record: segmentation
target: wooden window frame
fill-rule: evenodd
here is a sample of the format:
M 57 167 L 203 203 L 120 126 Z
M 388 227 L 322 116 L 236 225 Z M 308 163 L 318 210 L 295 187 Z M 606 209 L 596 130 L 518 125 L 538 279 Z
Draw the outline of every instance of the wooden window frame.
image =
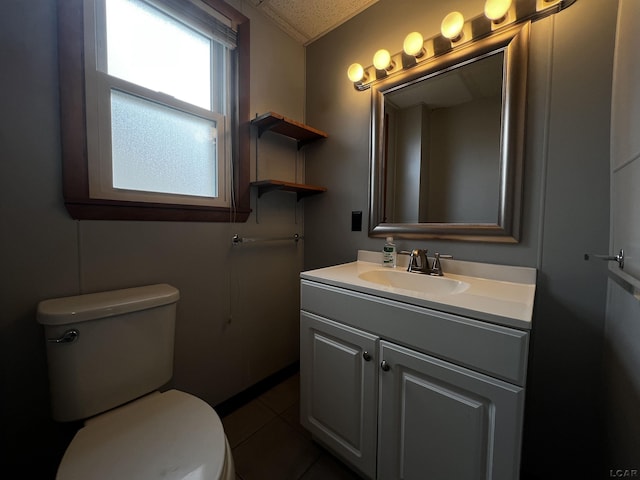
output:
M 58 50 L 60 93 L 60 118 L 64 201 L 66 209 L 73 219 L 217 222 L 245 222 L 250 214 L 250 121 L 249 117 L 250 63 L 250 20 L 222 0 L 200 0 L 205 4 L 229 18 L 237 29 L 237 68 L 238 108 L 235 125 L 231 125 L 234 150 L 232 159 L 233 167 L 233 197 L 231 207 L 221 207 L 126 201 L 91 198 L 89 192 L 84 65 L 84 13 L 83 0 L 58 0 Z M 185 1 L 185 8 L 198 8 Z

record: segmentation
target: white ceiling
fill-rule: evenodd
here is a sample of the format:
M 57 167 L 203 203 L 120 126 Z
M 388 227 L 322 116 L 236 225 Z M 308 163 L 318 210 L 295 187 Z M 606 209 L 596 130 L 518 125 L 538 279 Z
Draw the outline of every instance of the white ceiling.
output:
M 306 45 L 317 39 L 377 2 L 379 0 L 251 0 L 251 3 L 278 24 L 282 29 L 299 42 Z

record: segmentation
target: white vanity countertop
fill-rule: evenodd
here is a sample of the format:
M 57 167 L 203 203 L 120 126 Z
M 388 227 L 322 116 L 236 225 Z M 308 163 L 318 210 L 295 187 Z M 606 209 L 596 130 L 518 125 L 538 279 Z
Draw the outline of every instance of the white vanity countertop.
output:
M 358 251 L 358 261 L 304 272 L 300 274 L 302 279 L 335 286 L 449 313 L 461 315 L 519 329 L 530 330 L 531 325 L 536 282 L 536 272 L 535 268 L 506 266 L 453 260 L 441 260 L 445 278 L 466 282 L 469 286 L 463 292 L 451 294 L 436 294 L 384 285 L 361 279 L 359 275 L 375 270 L 387 271 L 394 270 L 381 265 L 381 254 L 376 252 Z M 403 273 L 406 269 L 407 258 L 398 255 L 399 266 L 394 269 Z M 421 274 L 409 273 L 407 275 L 423 276 Z M 439 277 L 433 277 L 436 282 Z

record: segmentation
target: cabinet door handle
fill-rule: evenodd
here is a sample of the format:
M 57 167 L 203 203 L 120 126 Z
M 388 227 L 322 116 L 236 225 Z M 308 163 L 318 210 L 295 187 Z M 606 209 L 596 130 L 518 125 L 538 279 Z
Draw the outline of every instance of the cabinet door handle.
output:
M 362 356 L 365 361 L 370 361 L 371 359 L 371 355 L 367 352 L 369 351 L 364 351 L 362 355 Z
M 390 369 L 390 365 L 385 361 L 387 360 L 383 360 L 380 365 L 381 369 L 384 371 L 389 371 Z

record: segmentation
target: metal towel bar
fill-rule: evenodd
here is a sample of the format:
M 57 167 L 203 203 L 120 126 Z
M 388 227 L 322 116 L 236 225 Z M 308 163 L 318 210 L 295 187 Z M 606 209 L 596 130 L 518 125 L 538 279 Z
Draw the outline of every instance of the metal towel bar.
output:
M 292 236 L 284 237 L 255 238 L 247 237 L 241 237 L 237 234 L 234 234 L 232 241 L 233 246 L 238 245 L 245 243 L 258 243 L 267 242 L 284 241 L 288 241 L 292 240 L 297 243 L 298 241 L 303 239 L 304 237 L 296 233 Z

